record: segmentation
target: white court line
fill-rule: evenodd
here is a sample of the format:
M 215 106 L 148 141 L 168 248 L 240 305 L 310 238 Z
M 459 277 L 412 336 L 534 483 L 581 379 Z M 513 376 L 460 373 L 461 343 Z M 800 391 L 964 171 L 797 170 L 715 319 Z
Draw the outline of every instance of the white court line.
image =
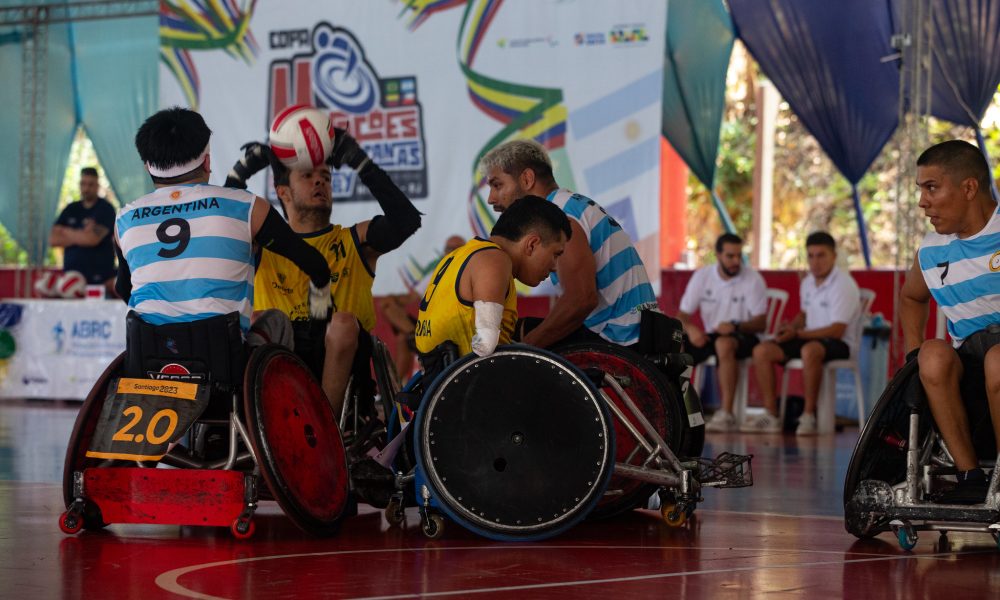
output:
M 618 549 L 649 550 L 719 550 L 741 552 L 767 552 L 768 548 L 747 548 L 723 546 L 715 547 L 682 545 L 676 546 L 596 545 L 561 545 L 471 546 L 351 550 L 262 556 L 192 565 L 167 571 L 156 577 L 155 584 L 163 590 L 179 595 L 200 600 L 229 600 L 225 598 L 190 590 L 179 584 L 178 579 L 189 573 L 217 567 L 293 558 L 342 556 L 368 554 L 437 552 L 463 550 L 482 551 L 525 550 L 585 550 L 590 549 L 603 551 Z M 416 596 L 441 596 L 490 592 L 589 585 L 738 571 L 818 566 L 911 558 L 931 558 L 952 557 L 959 554 L 974 554 L 982 552 L 953 552 L 923 555 L 885 556 L 874 553 L 853 552 L 838 550 L 810 550 L 790 549 L 766 554 L 770 556 L 792 553 L 801 554 L 853 554 L 873 557 L 870 558 L 719 569 L 696 571 L 664 573 L 629 577 L 594 580 L 582 580 L 528 585 L 441 592 L 418 592 L 400 595 L 371 597 L 362 600 L 406 598 Z M 749 557 L 733 557 L 739 559 Z
M 788 518 L 814 520 L 825 520 L 843 522 L 844 516 L 819 515 L 796 515 L 780 513 L 763 512 L 738 511 L 715 509 L 703 509 L 699 508 L 694 513 L 728 514 L 746 516 L 759 516 Z

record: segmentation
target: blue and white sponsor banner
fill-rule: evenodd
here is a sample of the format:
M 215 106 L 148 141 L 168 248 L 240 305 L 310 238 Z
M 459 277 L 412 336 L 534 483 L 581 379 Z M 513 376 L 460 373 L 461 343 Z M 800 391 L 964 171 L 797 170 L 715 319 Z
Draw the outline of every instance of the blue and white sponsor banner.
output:
M 121 301 L 91 299 L 75 300 L 34 300 L 16 299 L 3 302 L 23 306 L 21 321 L 10 329 L 15 340 L 16 348 L 14 355 L 0 366 L 0 398 L 35 398 L 84 400 L 98 378 L 112 360 L 125 350 L 125 316 L 129 308 Z
M 196 105 L 212 129 L 212 182 L 221 184 L 245 142 L 265 139 L 271 119 L 288 105 L 304 103 L 329 109 L 337 126 L 347 128 L 424 213 L 423 227 L 402 247 L 378 260 L 375 294 L 398 293 L 432 267 L 449 235 L 470 236 L 487 232 L 496 218 L 485 203 L 486 191 L 475 169 L 479 155 L 509 138 L 531 137 L 545 144 L 554 159 L 558 183 L 600 202 L 634 239 L 655 287 L 659 288 L 659 146 L 664 45 L 667 3 L 660 0 L 609 2 L 602 0 L 365 1 L 262 0 L 226 4 L 177 2 L 164 9 L 162 24 L 161 106 Z M 382 212 L 352 171 L 342 170 L 334 174 L 333 222 L 350 225 Z M 252 178 L 248 189 L 274 200 L 269 173 Z

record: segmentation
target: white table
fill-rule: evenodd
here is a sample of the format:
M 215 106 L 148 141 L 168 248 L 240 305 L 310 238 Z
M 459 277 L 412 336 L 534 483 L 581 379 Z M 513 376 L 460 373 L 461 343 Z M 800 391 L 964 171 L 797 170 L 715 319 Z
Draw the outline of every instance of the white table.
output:
M 0 366 L 0 398 L 85 399 L 91 388 L 108 364 L 125 349 L 125 317 L 128 305 L 119 300 L 88 299 L 72 300 L 10 299 L 1 302 L 21 305 L 23 309 L 21 321 L 9 329 L 17 343 L 14 355 Z

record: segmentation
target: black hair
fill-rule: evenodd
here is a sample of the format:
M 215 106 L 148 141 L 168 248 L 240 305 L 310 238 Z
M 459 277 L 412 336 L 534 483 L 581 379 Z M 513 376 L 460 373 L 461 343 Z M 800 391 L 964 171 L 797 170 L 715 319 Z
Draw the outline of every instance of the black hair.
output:
M 833 237 L 829 233 L 822 231 L 818 231 L 810 234 L 807 238 L 805 243 L 806 247 L 818 245 L 827 246 L 832 250 L 836 251 L 836 243 Z
M 516 200 L 501 214 L 492 230 L 491 235 L 498 236 L 513 241 L 519 241 L 527 234 L 531 232 L 537 233 L 545 243 L 549 243 L 559 238 L 559 232 L 564 233 L 568 241 L 571 237 L 572 231 L 568 218 L 559 207 L 545 199 L 534 195 L 528 195 Z
M 212 132 L 199 113 L 185 108 L 173 107 L 158 112 L 147 119 L 138 130 L 135 139 L 135 146 L 143 162 L 164 169 L 183 164 L 196 158 L 208 144 Z M 164 178 L 152 176 L 154 183 L 163 184 L 179 183 L 204 175 L 205 171 L 203 165 L 176 177 Z
M 982 152 L 975 146 L 965 141 L 959 140 L 950 140 L 932 146 L 924 151 L 917 159 L 917 166 L 939 166 L 945 168 L 951 176 L 960 182 L 968 178 L 973 178 L 977 180 L 980 192 L 990 194 L 991 183 L 989 166 Z
M 715 250 L 716 254 L 721 254 L 725 244 L 736 244 L 742 246 L 743 244 L 743 239 L 734 233 L 726 232 L 718 237 L 715 244 Z
M 98 177 L 98 170 L 94 167 L 83 167 L 80 171 L 80 177 L 87 176 Z

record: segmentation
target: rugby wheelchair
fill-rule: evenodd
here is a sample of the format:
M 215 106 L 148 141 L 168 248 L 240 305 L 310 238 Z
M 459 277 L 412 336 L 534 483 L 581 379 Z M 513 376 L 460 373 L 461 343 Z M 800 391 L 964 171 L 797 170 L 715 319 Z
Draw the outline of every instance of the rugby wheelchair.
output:
M 249 538 L 254 532 L 253 516 L 259 499 L 273 498 L 296 525 L 312 535 L 332 535 L 348 503 L 348 473 L 344 446 L 328 401 L 306 366 L 288 349 L 270 343 L 247 352 L 236 312 L 195 322 L 152 326 L 131 311 L 127 317 L 127 350 L 104 371 L 81 408 L 67 448 L 62 490 L 67 508 L 58 521 L 62 530 L 70 534 L 115 523 L 145 523 L 228 526 L 237 538 Z
M 1000 474 L 989 420 L 973 425 L 973 441 L 983 469 L 992 471 L 984 504 L 969 505 L 942 504 L 936 495 L 954 483 L 956 470 L 947 448 L 933 424 L 930 411 L 919 377 L 917 360 L 910 360 L 894 376 L 877 402 L 859 438 L 849 464 L 844 487 L 845 529 L 858 538 L 869 538 L 891 530 L 904 550 L 911 550 L 918 541 L 918 531 L 938 531 L 943 538 L 950 531 L 980 532 L 991 533 L 1000 550 Z
M 564 346 L 551 352 L 519 344 L 502 346 L 489 356 L 469 355 L 456 359 L 454 351 L 436 351 L 422 378 L 418 375 L 395 397 L 395 413 L 414 410 L 407 432 L 411 443 L 402 443 L 396 460 L 395 491 L 384 511 L 390 525 L 403 522 L 405 505 L 418 505 L 423 533 L 432 539 L 442 535 L 446 516 L 471 531 L 492 539 L 514 541 L 541 540 L 561 533 L 588 516 L 606 517 L 642 506 L 658 491 L 665 521 L 672 526 L 682 526 L 694 511 L 705 487 L 741 487 L 753 484 L 749 457 L 724 453 L 714 460 L 700 459 L 702 440 L 694 430 L 701 422 L 684 407 L 682 374 L 690 372 L 690 357 L 675 351 L 650 356 L 663 366 L 662 370 L 641 355 L 611 344 L 589 343 Z M 697 449 L 692 458 L 681 449 Z

